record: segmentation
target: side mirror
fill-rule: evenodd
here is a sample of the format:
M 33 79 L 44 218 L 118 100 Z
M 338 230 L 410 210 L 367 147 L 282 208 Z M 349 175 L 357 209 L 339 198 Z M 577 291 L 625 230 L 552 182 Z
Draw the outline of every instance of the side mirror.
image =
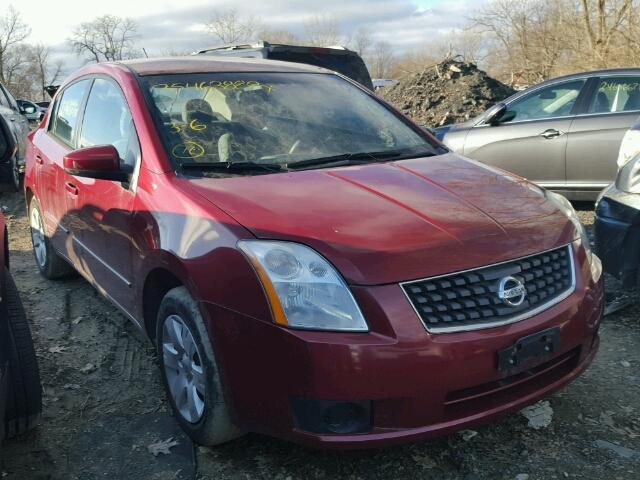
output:
M 23 113 L 29 114 L 33 114 L 36 113 L 37 110 L 35 106 L 28 104 L 22 108 Z
M 130 181 L 129 174 L 121 170 L 119 154 L 115 147 L 111 145 L 98 145 L 84 148 L 72 151 L 65 156 L 63 160 L 64 171 L 75 176 L 89 178 L 125 182 Z
M 490 113 L 485 122 L 490 125 L 495 126 L 512 120 L 516 117 L 516 112 L 507 110 L 507 104 L 501 103 L 495 106 L 493 111 Z

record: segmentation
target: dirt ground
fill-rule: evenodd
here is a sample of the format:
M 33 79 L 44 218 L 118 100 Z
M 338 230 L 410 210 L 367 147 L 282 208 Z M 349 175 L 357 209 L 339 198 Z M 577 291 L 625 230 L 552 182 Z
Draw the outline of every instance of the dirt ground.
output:
M 382 450 L 351 452 L 315 451 L 255 434 L 214 449 L 193 446 L 178 429 L 165 402 L 153 350 L 128 322 L 81 278 L 52 282 L 39 277 L 32 257 L 27 221 L 20 195 L 1 194 L 0 205 L 5 206 L 11 240 L 12 269 L 31 322 L 44 384 L 44 413 L 40 428 L 24 437 L 4 443 L 0 451 L 0 479 L 189 479 L 366 479 L 508 479 L 527 480 L 550 479 L 640 479 L 640 305 L 633 305 L 608 316 L 601 327 L 602 347 L 594 364 L 582 377 L 548 400 L 553 413 L 551 425 L 537 430 L 530 427 L 521 412 L 477 429 L 437 440 Z M 147 446 L 172 439 L 179 444 L 154 458 Z M 608 297 L 612 299 L 619 295 L 619 287 L 607 278 Z M 581 215 L 585 224 L 593 223 L 593 212 L 583 205 Z

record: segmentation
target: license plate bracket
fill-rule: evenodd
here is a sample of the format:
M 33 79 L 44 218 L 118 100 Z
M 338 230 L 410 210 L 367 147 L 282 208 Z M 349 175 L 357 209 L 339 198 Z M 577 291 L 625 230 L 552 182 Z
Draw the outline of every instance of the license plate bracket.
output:
M 559 351 L 560 343 L 560 327 L 554 327 L 549 329 L 524 337 L 515 342 L 512 346 L 498 352 L 498 371 L 503 372 L 514 373 L 528 369 L 538 365 L 545 361 L 551 356 Z

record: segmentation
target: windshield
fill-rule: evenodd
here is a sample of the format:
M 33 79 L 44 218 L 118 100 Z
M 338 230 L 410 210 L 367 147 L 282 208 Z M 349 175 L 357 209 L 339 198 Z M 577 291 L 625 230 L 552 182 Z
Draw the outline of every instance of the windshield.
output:
M 238 164 L 266 164 L 285 168 L 296 163 L 317 159 L 322 161 L 302 163 L 319 169 L 325 160 L 340 156 L 345 160 L 359 158 L 370 151 L 369 160 L 414 156 L 440 154 L 437 148 L 379 102 L 348 82 L 335 75 L 308 73 L 213 73 L 143 77 L 156 111 L 156 121 L 169 156 L 176 167 L 188 167 L 190 172 L 199 167 Z M 248 175 L 269 172 L 273 169 L 235 169 L 234 174 Z

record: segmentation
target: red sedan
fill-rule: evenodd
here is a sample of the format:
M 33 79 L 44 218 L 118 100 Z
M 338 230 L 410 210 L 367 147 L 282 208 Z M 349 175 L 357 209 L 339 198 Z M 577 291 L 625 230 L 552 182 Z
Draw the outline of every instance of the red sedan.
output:
M 576 213 L 567 201 L 520 178 L 453 154 L 424 131 L 362 87 L 333 72 L 298 64 L 240 59 L 187 58 L 87 65 L 61 85 L 46 119 L 30 136 L 25 184 L 36 262 L 43 275 L 53 279 L 77 270 L 155 342 L 170 403 L 182 427 L 196 442 L 212 445 L 231 439 L 245 431 L 257 431 L 317 446 L 373 446 L 436 436 L 471 426 L 531 404 L 577 377 L 591 362 L 597 350 L 603 297 L 600 262 L 590 249 Z

